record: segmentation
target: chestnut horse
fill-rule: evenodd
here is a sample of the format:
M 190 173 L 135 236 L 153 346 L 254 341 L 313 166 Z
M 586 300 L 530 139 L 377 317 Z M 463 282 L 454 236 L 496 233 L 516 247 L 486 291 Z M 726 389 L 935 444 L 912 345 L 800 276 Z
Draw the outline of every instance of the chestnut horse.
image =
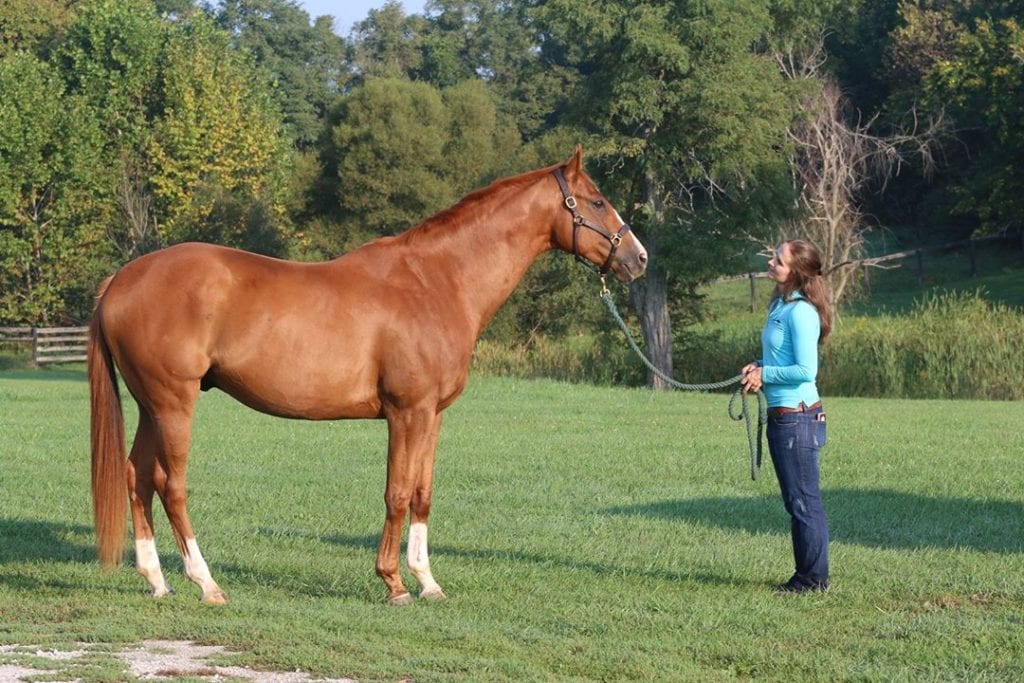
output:
M 91 323 L 88 358 L 91 405 L 92 491 L 99 558 L 107 570 L 122 562 L 128 502 L 132 516 L 137 567 L 157 597 L 169 593 L 154 543 L 152 504 L 154 491 L 160 496 L 182 556 L 187 577 L 201 588 L 203 603 L 227 602 L 201 554 L 187 511 L 186 475 L 192 418 L 200 391 L 218 388 L 253 409 L 277 416 L 301 419 L 386 419 L 389 431 L 385 498 L 386 514 L 375 570 L 386 585 L 390 604 L 412 602 L 399 574 L 399 553 L 405 517 L 410 516 L 406 561 L 425 599 L 446 597 L 430 571 L 427 542 L 435 453 L 442 413 L 464 390 L 475 341 L 537 256 L 556 247 L 589 261 L 626 283 L 645 272 L 647 252 L 583 169 L 580 147 L 567 163 L 499 180 L 398 236 L 378 239 L 324 264 L 289 262 L 206 244 L 182 244 L 143 256 L 123 267 L 101 286 Z M 138 404 L 139 422 L 129 457 L 125 458 L 125 429 L 114 367 Z

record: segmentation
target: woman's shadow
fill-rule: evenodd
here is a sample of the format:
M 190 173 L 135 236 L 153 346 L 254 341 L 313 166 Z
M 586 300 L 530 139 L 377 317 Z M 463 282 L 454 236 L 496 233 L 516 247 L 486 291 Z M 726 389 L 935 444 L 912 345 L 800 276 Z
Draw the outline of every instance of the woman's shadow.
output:
M 822 495 L 829 519 L 831 540 L 871 547 L 895 549 L 946 548 L 966 548 L 984 552 L 1017 553 L 1024 551 L 1024 503 L 1002 500 L 981 500 L 951 497 L 928 497 L 917 494 L 883 489 L 840 489 L 825 489 Z M 724 497 L 669 500 L 607 509 L 608 514 L 684 520 L 715 527 L 737 529 L 757 534 L 788 533 L 787 519 L 779 495 L 766 495 L 757 497 Z

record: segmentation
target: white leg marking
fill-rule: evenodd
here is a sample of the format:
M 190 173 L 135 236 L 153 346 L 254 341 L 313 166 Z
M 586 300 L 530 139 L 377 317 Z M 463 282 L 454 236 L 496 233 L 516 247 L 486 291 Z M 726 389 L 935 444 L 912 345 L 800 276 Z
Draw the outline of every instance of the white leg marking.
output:
M 195 538 L 188 538 L 186 542 L 186 551 L 183 558 L 187 577 L 202 588 L 204 599 L 222 592 L 219 587 L 213 580 L 206 563 L 201 553 Z
M 163 575 L 154 539 L 135 540 L 136 560 L 136 566 L 138 573 L 144 577 L 150 585 L 154 597 L 161 597 L 171 592 Z
M 430 570 L 427 537 L 427 525 L 423 523 L 414 523 L 410 525 L 407 549 L 407 557 L 408 567 L 421 587 L 420 597 L 431 596 L 443 597 L 443 592 L 434 579 Z

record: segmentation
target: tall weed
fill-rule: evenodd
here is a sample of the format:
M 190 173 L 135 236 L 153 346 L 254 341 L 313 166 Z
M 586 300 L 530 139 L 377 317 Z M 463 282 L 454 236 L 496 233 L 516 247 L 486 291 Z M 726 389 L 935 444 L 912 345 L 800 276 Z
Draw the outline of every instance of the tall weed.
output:
M 907 316 L 882 315 L 877 317 L 844 319 L 823 354 L 819 382 L 824 393 L 857 396 L 920 398 L 1024 399 L 1024 390 L 1019 379 L 1024 375 L 1024 356 L 1020 352 L 1024 339 L 1024 314 L 1005 305 L 986 301 L 978 292 L 940 294 L 918 301 Z
M 622 339 L 608 334 L 591 335 L 581 334 L 556 340 L 535 334 L 529 345 L 510 344 L 486 340 L 479 341 L 474 351 L 473 370 L 486 375 L 504 377 L 517 377 L 527 379 L 546 378 L 577 383 L 587 383 L 605 386 L 641 386 L 645 380 L 645 370 Z

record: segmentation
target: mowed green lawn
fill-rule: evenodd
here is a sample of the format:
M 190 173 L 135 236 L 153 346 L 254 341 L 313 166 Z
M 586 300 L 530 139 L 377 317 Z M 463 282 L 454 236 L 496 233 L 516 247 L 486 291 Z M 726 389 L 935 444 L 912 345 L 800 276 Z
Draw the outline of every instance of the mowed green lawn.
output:
M 185 577 L 163 511 L 158 511 L 158 542 L 175 595 L 154 601 L 129 563 L 109 577 L 101 573 L 93 555 L 88 487 L 88 398 L 82 373 L 0 373 L 0 643 L 60 646 L 85 641 L 116 646 L 153 638 L 186 639 L 232 646 L 231 663 L 371 681 L 777 680 L 1024 680 L 1024 404 L 1007 403 L 826 399 L 830 433 L 823 455 L 823 488 L 832 528 L 833 589 L 823 596 L 779 597 L 770 588 L 792 572 L 788 526 L 769 462 L 756 482 L 750 481 L 744 427 L 726 419 L 726 396 L 663 393 L 478 377 L 448 412 L 440 446 L 430 533 L 433 570 L 450 600 L 390 608 L 372 566 L 383 517 L 386 429 L 382 422 L 303 423 L 260 416 L 215 391 L 200 400 L 190 470 L 191 511 L 201 548 L 232 603 L 225 607 L 204 606 Z M 84 681 L 124 681 L 122 665 L 101 657 L 73 672 Z

